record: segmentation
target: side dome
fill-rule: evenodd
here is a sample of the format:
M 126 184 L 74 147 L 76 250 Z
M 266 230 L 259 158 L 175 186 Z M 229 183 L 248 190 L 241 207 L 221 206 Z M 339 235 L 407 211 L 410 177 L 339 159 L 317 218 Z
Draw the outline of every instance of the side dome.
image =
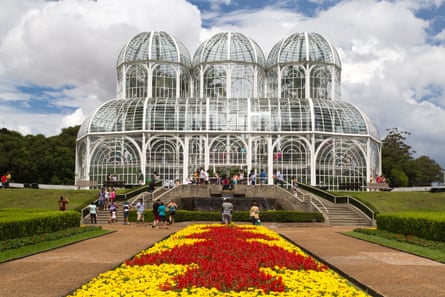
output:
M 307 63 L 320 63 L 331 64 L 341 69 L 341 61 L 338 53 L 328 40 L 327 40 L 321 35 L 317 33 L 302 32 L 300 33 L 295 33 L 287 37 L 276 43 L 270 52 L 267 61 L 267 67 L 271 67 L 280 64 Z
M 193 59 L 193 66 L 209 63 L 234 62 L 249 63 L 258 64 L 263 67 L 265 66 L 265 56 L 261 49 L 256 42 L 241 33 L 231 32 L 223 32 L 215 35 L 201 44 L 195 52 Z
M 150 32 L 146 32 L 140 33 L 131 39 L 121 50 L 117 62 L 117 68 L 124 63 L 147 62 L 151 61 L 166 62 L 181 64 L 187 67 L 191 67 L 191 60 L 190 55 L 183 43 L 168 33 L 161 31 L 154 31 Z

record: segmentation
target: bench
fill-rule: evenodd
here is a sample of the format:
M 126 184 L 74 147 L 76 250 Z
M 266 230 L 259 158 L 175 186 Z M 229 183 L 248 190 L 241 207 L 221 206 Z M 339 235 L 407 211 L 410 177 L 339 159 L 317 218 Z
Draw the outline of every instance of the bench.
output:
M 98 185 L 97 181 L 89 180 L 77 180 L 75 184 L 78 188 L 79 190 L 82 187 L 94 187 L 92 188 L 98 187 Z
M 368 188 L 370 191 L 374 190 L 374 191 L 378 190 L 383 191 L 390 191 L 393 189 L 391 188 L 390 188 L 388 183 L 368 183 Z

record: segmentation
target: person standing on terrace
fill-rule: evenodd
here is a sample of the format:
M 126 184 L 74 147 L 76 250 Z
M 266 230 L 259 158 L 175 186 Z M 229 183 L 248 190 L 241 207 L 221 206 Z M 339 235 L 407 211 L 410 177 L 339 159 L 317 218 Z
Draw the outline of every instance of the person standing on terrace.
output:
M 232 220 L 233 205 L 228 198 L 224 198 L 224 201 L 222 205 L 222 210 L 223 216 L 222 214 L 223 219 L 223 223 L 227 225 L 231 224 Z

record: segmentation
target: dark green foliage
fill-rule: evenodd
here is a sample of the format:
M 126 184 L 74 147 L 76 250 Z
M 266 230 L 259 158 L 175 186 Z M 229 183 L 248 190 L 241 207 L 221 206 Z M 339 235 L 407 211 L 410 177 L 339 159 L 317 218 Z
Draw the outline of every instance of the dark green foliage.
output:
M 388 129 L 388 134 L 382 142 L 382 170 L 383 174 L 387 179 L 391 187 L 422 186 L 430 185 L 433 181 L 442 181 L 442 174 L 440 166 L 433 160 L 426 156 L 422 156 L 416 159 L 413 158 L 414 151 L 412 151 L 410 146 L 405 143 L 406 139 L 411 133 L 404 131 L 400 131 L 396 128 Z
M 434 241 L 445 241 L 445 214 L 441 213 L 396 213 L 394 214 L 379 214 L 377 217 L 377 225 L 379 230 L 406 235 L 411 235 Z
M 267 222 L 323 222 L 324 219 L 321 213 L 312 213 L 289 211 L 263 211 L 260 215 L 261 220 Z M 203 212 L 195 211 L 177 210 L 175 217 L 175 222 L 190 221 L 200 221 L 219 222 L 222 220 L 222 216 L 221 212 Z M 248 211 L 242 211 L 233 213 L 233 221 L 244 222 L 249 222 L 250 220 Z M 145 222 L 152 222 L 154 218 L 152 212 L 149 211 L 145 213 Z M 136 211 L 130 211 L 129 219 L 132 223 L 136 221 Z
M 12 239 L 8 239 L 0 241 L 0 252 L 10 249 L 20 248 L 21 247 L 35 244 L 47 241 L 55 240 L 83 233 L 92 231 L 96 229 L 101 229 L 101 226 L 87 226 L 81 227 L 70 228 L 63 230 L 55 232 L 49 233 L 39 234 L 27 237 L 18 238 Z
M 31 135 L 23 136 L 19 133 L 7 130 L 6 128 L 0 129 L 0 175 L 9 171 L 12 175 L 12 182 L 29 183 L 58 184 L 74 184 L 75 154 L 75 140 L 80 126 L 63 129 L 60 135 L 50 137 L 46 137 L 42 135 Z
M 56 211 L 38 210 L 26 209 L 22 210 L 16 209 L 0 209 L 0 237 L 3 240 L 13 238 L 27 237 L 39 234 L 54 232 L 65 229 L 80 226 L 80 214 L 75 211 L 68 211 L 64 212 Z

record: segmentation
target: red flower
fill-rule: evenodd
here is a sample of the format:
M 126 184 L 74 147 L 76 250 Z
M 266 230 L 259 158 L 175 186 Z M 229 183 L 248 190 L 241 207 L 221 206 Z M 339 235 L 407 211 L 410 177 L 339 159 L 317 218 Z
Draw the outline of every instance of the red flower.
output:
M 214 287 L 221 291 L 242 291 L 252 287 L 264 290 L 266 293 L 273 291 L 284 292 L 285 286 L 281 278 L 269 275 L 260 271 L 260 267 L 272 267 L 276 266 L 294 270 L 312 270 L 321 271 L 328 268 L 317 262 L 313 258 L 290 252 L 280 247 L 272 246 L 256 241 L 247 242 L 247 239 L 254 239 L 275 240 L 270 237 L 239 228 L 227 226 L 209 226 L 207 232 L 192 235 L 188 238 L 206 239 L 204 241 L 189 245 L 178 246 L 158 254 L 146 254 L 127 261 L 126 265 L 153 265 L 165 263 L 180 264 L 184 265 L 194 263 L 200 267 L 188 269 L 185 274 L 174 277 L 175 287 L 165 284 L 159 289 L 165 290 L 189 288 L 193 286 L 210 288 Z

